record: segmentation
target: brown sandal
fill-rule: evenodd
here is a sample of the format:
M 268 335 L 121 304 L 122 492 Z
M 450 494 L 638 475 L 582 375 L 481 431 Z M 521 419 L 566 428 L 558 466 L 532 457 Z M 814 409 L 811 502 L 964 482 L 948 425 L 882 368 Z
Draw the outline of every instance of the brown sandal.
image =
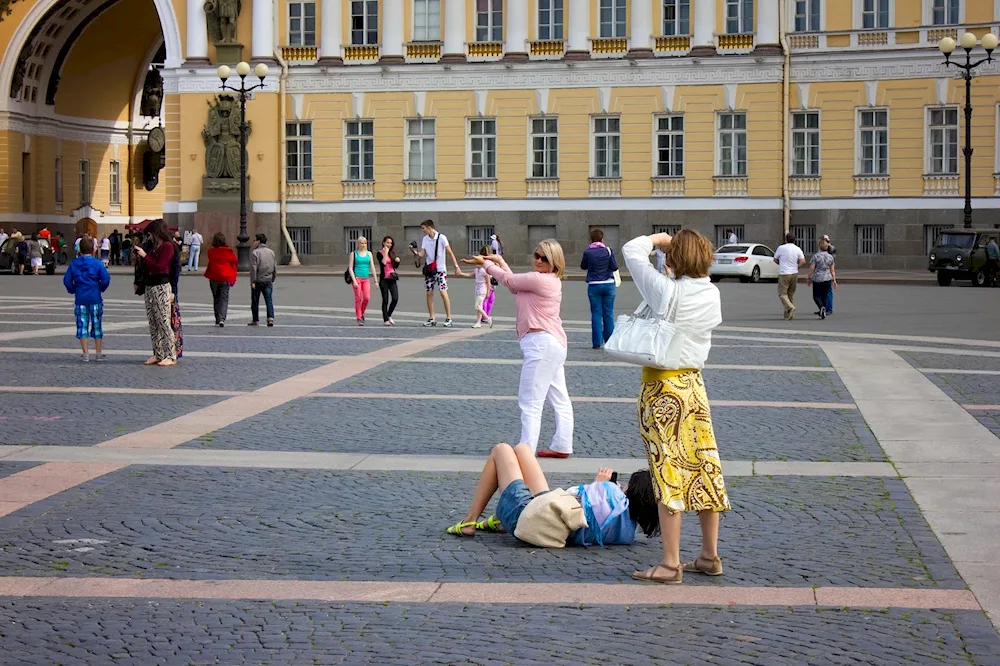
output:
M 704 558 L 699 556 L 695 561 L 683 564 L 684 572 L 699 573 L 710 576 L 721 576 L 724 572 L 721 558 Z
M 633 573 L 632 578 L 639 581 L 656 583 L 670 585 L 682 583 L 684 569 L 683 566 L 670 567 L 662 563 L 662 562 L 645 571 L 638 571 Z M 658 569 L 675 572 L 670 576 L 655 575 Z

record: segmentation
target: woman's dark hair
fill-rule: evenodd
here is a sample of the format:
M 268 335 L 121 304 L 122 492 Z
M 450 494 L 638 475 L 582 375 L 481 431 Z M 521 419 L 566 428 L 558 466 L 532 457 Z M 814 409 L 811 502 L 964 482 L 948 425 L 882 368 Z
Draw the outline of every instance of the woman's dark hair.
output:
M 635 472 L 630 476 L 626 487 L 625 494 L 629 502 L 629 513 L 632 518 L 647 537 L 656 536 L 660 531 L 658 511 L 658 503 L 654 491 L 652 478 L 648 468 Z
M 380 249 L 384 249 L 384 245 L 387 240 L 392 241 L 392 245 L 388 251 L 388 256 L 391 260 L 395 261 L 396 257 L 395 250 L 395 242 L 393 237 L 387 234 L 382 240 Z
M 590 232 L 590 236 L 591 242 L 602 242 L 604 238 L 603 230 L 599 229 L 592 229 Z
M 213 237 L 212 243 L 212 247 L 221 247 L 227 245 L 226 236 L 221 232 L 217 232 Z
M 151 221 L 145 228 L 146 234 L 147 232 L 155 244 L 158 240 L 160 243 L 171 242 L 171 235 L 168 227 L 164 219 L 158 218 Z

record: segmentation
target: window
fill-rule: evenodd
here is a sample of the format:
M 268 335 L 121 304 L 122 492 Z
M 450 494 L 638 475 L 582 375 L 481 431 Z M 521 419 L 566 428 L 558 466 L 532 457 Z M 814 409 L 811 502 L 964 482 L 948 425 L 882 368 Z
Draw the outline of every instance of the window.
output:
M 868 255 L 880 255 L 884 254 L 884 225 L 858 225 L 855 230 L 856 240 L 856 254 L 861 256 Z
M 727 34 L 735 34 L 752 33 L 754 25 L 753 16 L 753 0 L 726 0 L 726 30 Z
M 657 117 L 657 129 L 656 133 L 657 149 L 657 160 L 656 177 L 684 177 L 684 151 L 683 116 L 673 115 Z
M 502 31 L 503 21 L 502 0 L 476 0 L 476 42 L 498 42 L 503 40 Z
M 378 0 L 351 1 L 351 45 L 378 45 Z
M 889 8 L 890 0 L 862 0 L 862 29 L 877 29 L 889 27 Z
M 356 243 L 359 238 L 364 237 L 369 241 L 369 247 L 372 248 L 372 228 L 369 226 L 356 226 L 352 227 L 344 227 L 346 254 L 352 254 L 357 248 Z
M 471 226 L 467 227 L 468 243 L 468 252 L 469 256 L 481 254 L 482 247 L 490 245 L 490 238 L 494 233 L 494 228 L 491 224 L 490 226 Z
M 475 179 L 496 179 L 496 119 L 472 119 L 470 123 L 470 178 Z
M 718 139 L 719 151 L 718 176 L 745 177 L 747 173 L 747 146 L 746 113 L 723 113 L 719 116 L 719 135 Z
M 716 235 L 716 246 L 720 247 L 730 243 L 731 236 L 735 235 L 738 243 L 743 242 L 744 236 L 744 225 L 715 225 Z
M 564 16 L 563 11 L 563 0 L 538 0 L 538 39 L 543 40 L 563 40 Z
M 626 19 L 627 15 L 626 8 L 626 0 L 600 0 L 599 7 L 599 34 L 601 38 L 622 38 L 626 37 Z
M 422 181 L 435 180 L 435 121 L 431 119 L 407 120 L 407 156 L 408 160 L 407 179 L 412 180 Z
M 440 39 L 441 16 L 440 11 L 440 0 L 414 0 L 413 41 L 435 41 Z
M 943 232 L 953 229 L 952 225 L 924 225 L 924 255 L 928 254 L 938 243 L 940 237 Z
M 288 182 L 312 182 L 312 144 L 311 123 L 307 122 L 296 123 L 286 123 L 286 177 Z
M 690 0 L 664 0 L 663 5 L 663 35 L 685 35 L 689 34 L 690 26 Z
M 91 202 L 91 191 L 90 180 L 89 159 L 81 159 L 79 162 L 79 179 L 80 201 L 80 206 L 89 205 Z
M 796 243 L 806 255 L 814 254 L 817 250 L 816 225 L 791 225 L 789 229 L 791 233 L 795 235 Z
M 288 226 L 287 230 L 291 239 L 292 243 L 297 255 L 306 255 L 311 254 L 311 227 L 294 227 Z
M 109 203 L 112 205 L 121 205 L 121 162 L 117 160 L 111 160 L 109 167 Z
M 794 30 L 797 32 L 817 32 L 821 30 L 821 0 L 795 0 L 795 7 Z
M 594 121 L 594 176 L 598 178 L 620 178 L 620 119 L 616 117 L 596 117 Z
M 820 146 L 819 113 L 814 111 L 792 113 L 792 145 L 793 149 L 792 176 L 820 176 L 820 160 L 819 156 Z
M 662 233 L 666 233 L 672 236 L 676 235 L 681 229 L 681 225 L 653 225 L 652 230 L 652 234 Z
M 316 7 L 315 2 L 293 2 L 289 4 L 288 25 L 288 46 L 315 46 L 316 28 Z
M 888 146 L 887 123 L 887 110 L 864 110 L 860 112 L 860 175 L 888 175 Z
M 554 118 L 532 118 L 531 123 L 532 157 L 531 178 L 558 178 L 558 121 Z
M 958 108 L 930 108 L 928 112 L 928 154 L 927 173 L 934 175 L 958 175 L 959 138 Z
M 374 154 L 373 121 L 369 120 L 358 120 L 346 122 L 347 158 L 347 181 L 374 181 Z
M 932 11 L 932 25 L 954 25 L 960 22 L 959 18 L 960 0 L 933 0 Z
M 63 174 L 62 157 L 56 156 L 54 163 L 54 199 L 56 204 L 62 204 L 64 200 L 63 197 Z

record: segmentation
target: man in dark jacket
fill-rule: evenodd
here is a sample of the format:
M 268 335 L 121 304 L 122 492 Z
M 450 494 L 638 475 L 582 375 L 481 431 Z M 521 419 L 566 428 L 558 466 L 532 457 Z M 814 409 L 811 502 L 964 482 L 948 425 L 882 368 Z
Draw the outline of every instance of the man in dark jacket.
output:
M 590 301 L 593 349 L 601 349 L 614 332 L 614 304 L 616 293 L 616 282 L 615 273 L 619 269 L 613 251 L 603 243 L 604 233 L 599 229 L 593 229 L 590 233 L 591 243 L 583 254 L 580 268 L 587 271 L 588 296 Z

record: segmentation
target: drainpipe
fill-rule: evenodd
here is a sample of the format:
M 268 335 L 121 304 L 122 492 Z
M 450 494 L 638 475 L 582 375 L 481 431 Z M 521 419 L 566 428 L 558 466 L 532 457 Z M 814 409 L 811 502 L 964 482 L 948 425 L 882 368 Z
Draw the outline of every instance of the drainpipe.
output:
M 288 72 L 288 65 L 282 56 L 280 47 L 275 46 L 273 53 L 281 68 L 281 73 L 279 79 L 279 94 L 280 116 L 279 147 L 280 156 L 279 169 L 279 196 L 280 226 L 282 234 L 291 254 L 289 266 L 297 266 L 301 264 L 287 228 L 287 201 L 286 182 L 287 176 L 285 167 L 286 159 L 286 84 Z M 276 29 L 274 34 L 278 34 Z
M 789 138 L 790 100 L 790 51 L 787 38 L 787 16 L 785 0 L 779 0 L 779 27 L 780 43 L 783 55 L 782 98 L 782 182 L 783 222 L 784 234 L 788 233 L 790 229 L 790 200 L 789 189 L 791 149 Z

